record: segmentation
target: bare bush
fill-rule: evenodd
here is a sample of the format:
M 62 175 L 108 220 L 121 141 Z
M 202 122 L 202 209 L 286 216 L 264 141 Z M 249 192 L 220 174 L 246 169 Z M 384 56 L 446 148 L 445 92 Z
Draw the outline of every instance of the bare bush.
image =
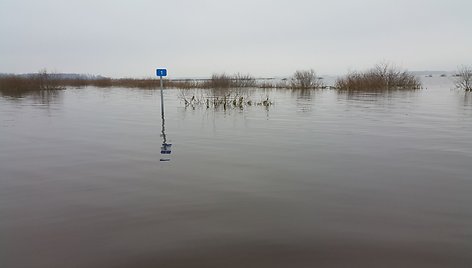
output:
M 290 80 L 290 84 L 291 88 L 302 89 L 318 88 L 322 87 L 320 81 L 316 75 L 315 71 L 312 69 L 310 70 L 299 70 L 294 73 Z
M 472 91 L 472 67 L 463 65 L 464 66 L 459 67 L 457 71 L 455 76 L 456 78 L 455 82 L 455 86 L 459 89 L 462 89 L 466 91 Z

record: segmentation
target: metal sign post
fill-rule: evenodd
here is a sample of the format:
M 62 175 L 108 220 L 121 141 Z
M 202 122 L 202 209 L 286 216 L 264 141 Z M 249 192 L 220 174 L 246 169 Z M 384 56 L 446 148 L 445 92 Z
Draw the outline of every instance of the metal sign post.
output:
M 156 69 L 156 75 L 160 77 L 160 84 L 161 102 L 161 112 L 163 119 L 164 117 L 164 105 L 163 88 L 163 77 L 167 76 L 167 69 Z
M 167 143 L 167 140 L 165 130 L 165 125 L 164 106 L 163 85 L 163 77 L 167 76 L 167 70 L 165 69 L 156 69 L 156 75 L 160 77 L 160 83 L 161 103 L 161 110 L 162 126 L 161 137 L 163 138 L 163 142 L 161 148 L 161 157 L 160 161 L 163 162 L 167 162 L 171 160 L 167 156 L 171 154 L 171 150 L 172 144 Z M 165 157 L 163 156 L 168 155 Z

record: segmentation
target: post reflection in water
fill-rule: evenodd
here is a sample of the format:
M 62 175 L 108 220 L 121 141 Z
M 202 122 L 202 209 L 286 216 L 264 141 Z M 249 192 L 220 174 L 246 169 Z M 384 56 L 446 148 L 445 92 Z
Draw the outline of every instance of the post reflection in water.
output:
M 165 120 L 164 111 L 162 108 L 161 113 L 161 118 L 162 122 L 161 131 L 161 135 L 159 135 L 163 138 L 163 142 L 161 148 L 161 155 L 160 162 L 168 162 L 170 161 L 170 157 L 172 144 L 167 143 L 167 139 L 165 131 Z

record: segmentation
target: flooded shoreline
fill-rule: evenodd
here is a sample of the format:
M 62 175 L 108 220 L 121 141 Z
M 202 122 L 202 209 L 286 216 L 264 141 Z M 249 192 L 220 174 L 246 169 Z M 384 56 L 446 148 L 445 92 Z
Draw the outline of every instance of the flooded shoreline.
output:
M 400 267 L 464 267 L 472 264 L 472 225 L 470 165 L 472 158 L 472 98 L 463 92 L 452 91 L 449 79 L 425 80 L 425 90 L 402 92 L 349 94 L 330 90 L 298 91 L 254 90 L 250 98 L 261 99 L 268 94 L 275 104 L 269 107 L 247 106 L 241 109 L 186 108 L 177 90 L 165 90 L 166 110 L 165 129 L 161 120 L 159 91 L 116 88 L 106 89 L 88 87 L 80 90 L 68 89 L 49 96 L 0 97 L 0 225 L 1 241 L 0 266 L 11 267 L 311 267 Z M 167 162 L 160 162 L 163 139 L 173 147 Z

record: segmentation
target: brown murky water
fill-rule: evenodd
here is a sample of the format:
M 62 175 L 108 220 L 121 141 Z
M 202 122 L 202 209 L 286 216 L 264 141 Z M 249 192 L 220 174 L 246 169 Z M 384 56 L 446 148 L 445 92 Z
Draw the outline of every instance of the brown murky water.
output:
M 268 92 L 275 105 L 270 107 L 254 106 L 243 109 L 214 110 L 203 107 L 187 108 L 178 100 L 179 90 L 166 91 L 166 142 L 172 144 L 170 155 L 161 155 L 162 131 L 158 91 L 123 89 L 71 89 L 50 95 L 0 98 L 0 267 L 368 267 L 472 267 L 472 95 L 450 90 L 448 79 L 425 79 L 427 90 L 376 94 L 339 94 L 334 91 L 252 91 L 253 99 L 263 99 Z

